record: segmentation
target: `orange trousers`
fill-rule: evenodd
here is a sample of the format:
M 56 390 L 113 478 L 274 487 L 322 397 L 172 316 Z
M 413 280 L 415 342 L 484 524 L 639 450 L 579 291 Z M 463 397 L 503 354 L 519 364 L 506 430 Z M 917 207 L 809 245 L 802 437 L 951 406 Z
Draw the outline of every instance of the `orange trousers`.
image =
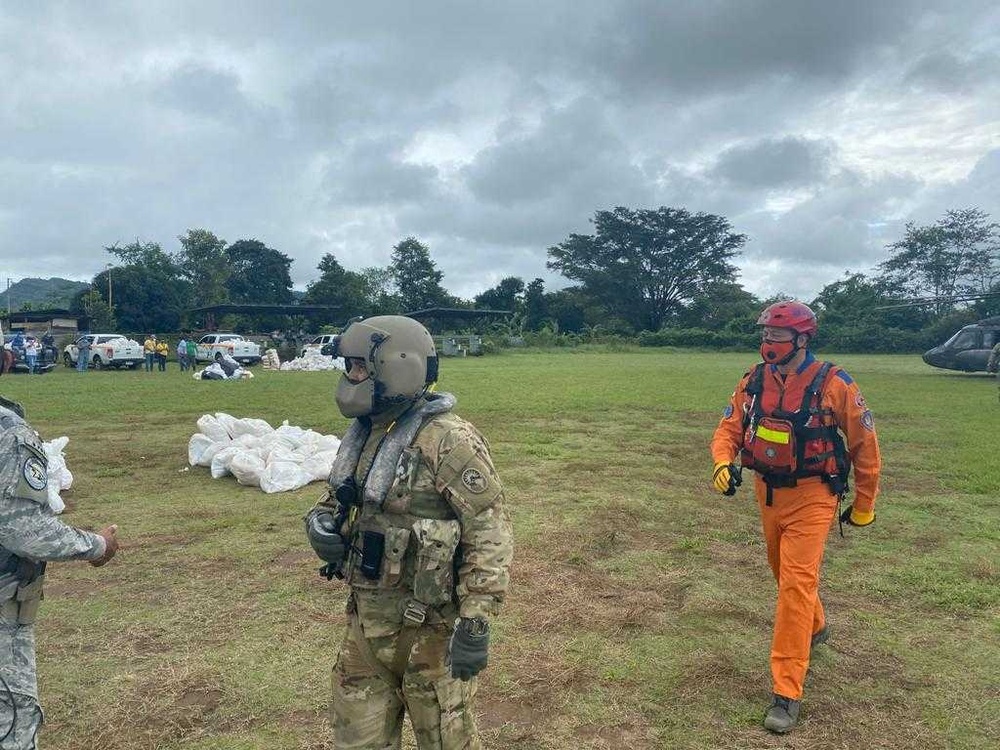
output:
M 817 478 L 805 478 L 795 488 L 773 488 L 772 505 L 766 506 L 767 486 L 756 476 L 755 486 L 767 548 L 768 561 L 778 585 L 778 593 L 770 659 L 774 693 L 796 700 L 800 699 L 809 662 L 811 637 L 825 626 L 825 613 L 818 594 L 819 576 L 826 540 L 837 510 L 838 501 L 827 485 Z

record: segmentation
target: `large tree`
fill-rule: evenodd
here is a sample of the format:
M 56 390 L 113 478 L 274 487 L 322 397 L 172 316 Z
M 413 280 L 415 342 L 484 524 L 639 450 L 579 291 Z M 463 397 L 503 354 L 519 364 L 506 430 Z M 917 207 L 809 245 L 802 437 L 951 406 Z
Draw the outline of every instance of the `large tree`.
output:
M 443 273 L 439 271 L 430 256 L 428 247 L 412 236 L 406 238 L 393 247 L 389 270 L 395 284 L 402 308 L 406 312 L 449 304 L 450 296 L 441 285 Z
M 512 312 L 518 312 L 522 308 L 525 289 L 525 285 L 522 278 L 511 276 L 502 279 L 496 286 L 481 293 L 474 298 L 475 307 L 481 309 L 508 310 Z
M 368 315 L 371 311 L 367 282 L 361 274 L 345 269 L 333 254 L 325 254 L 318 265 L 321 276 L 308 285 L 303 300 L 306 304 L 327 305 L 334 308 L 328 322 L 342 324 L 352 317 Z
M 937 305 L 937 312 L 941 313 L 953 307 L 949 297 L 985 293 L 1000 277 L 1000 241 L 1000 225 L 989 220 L 989 215 L 978 209 L 948 210 L 945 216 L 932 225 L 919 226 L 911 222 L 907 224 L 904 238 L 888 246 L 892 255 L 879 266 L 886 282 L 899 286 L 911 295 L 942 298 Z
M 523 326 L 526 331 L 537 331 L 541 329 L 549 313 L 544 287 L 544 281 L 540 278 L 535 278 L 526 286 L 524 297 L 524 313 Z
M 182 246 L 182 251 L 179 256 L 179 264 L 184 278 L 191 283 L 194 306 L 199 307 L 229 302 L 228 284 L 232 271 L 229 258 L 225 252 L 226 242 L 205 229 L 193 229 L 178 238 Z
M 292 300 L 292 282 L 290 276 L 291 258 L 257 240 L 243 240 L 236 241 L 224 250 L 229 262 L 230 274 L 227 283 L 229 300 L 235 303 L 256 304 L 290 304 Z
M 182 315 L 190 303 L 190 285 L 184 280 L 176 257 L 164 251 L 158 243 L 136 241 L 124 246 L 115 245 L 105 248 L 108 253 L 120 260 L 122 264 L 107 269 L 96 275 L 93 281 L 93 289 L 103 296 L 111 291 L 110 308 L 121 332 L 140 334 L 162 331 L 174 331 L 179 328 Z M 84 310 L 82 294 L 76 302 L 77 309 Z
M 582 283 L 584 290 L 612 312 L 617 313 L 637 329 L 658 330 L 668 318 L 703 293 L 710 283 L 735 282 L 737 271 L 731 261 L 746 241 L 746 235 L 734 233 L 726 218 L 706 213 L 691 213 L 684 209 L 666 207 L 639 210 L 618 207 L 611 211 L 597 211 L 593 220 L 596 232 L 592 235 L 571 234 L 567 240 L 548 249 L 548 267 Z

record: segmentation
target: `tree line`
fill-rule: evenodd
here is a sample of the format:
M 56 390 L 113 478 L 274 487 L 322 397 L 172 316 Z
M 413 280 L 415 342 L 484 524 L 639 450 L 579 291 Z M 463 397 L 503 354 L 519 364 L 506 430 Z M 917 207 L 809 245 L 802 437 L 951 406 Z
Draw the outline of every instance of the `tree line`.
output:
M 304 326 L 342 325 L 352 316 L 400 313 L 435 307 L 506 310 L 514 314 L 501 325 L 493 323 L 499 333 L 556 341 L 621 337 L 651 345 L 748 346 L 755 340 L 755 316 L 765 304 L 788 295 L 760 299 L 741 286 L 734 260 L 748 239 L 721 216 L 669 207 L 647 209 L 617 208 L 595 212 L 591 234 L 573 234 L 547 250 L 547 266 L 573 283 L 568 287 L 547 291 L 541 278 L 508 277 L 468 301 L 449 293 L 427 245 L 410 236 L 393 246 L 389 266 L 349 270 L 332 254 L 325 254 L 304 294 L 292 291 L 291 258 L 255 239 L 243 239 L 229 244 L 206 229 L 193 229 L 179 237 L 180 251 L 171 254 L 152 241 L 104 248 L 117 261 L 95 276 L 91 286 L 72 301 L 72 311 L 90 317 L 94 329 L 136 331 L 171 331 L 203 325 L 204 321 L 190 310 L 218 304 L 309 304 L 329 307 L 327 315 L 299 322 Z M 928 347 L 965 321 L 1000 313 L 1000 226 L 980 209 L 952 210 L 932 225 L 906 224 L 904 236 L 888 246 L 888 256 L 872 274 L 851 273 L 824 287 L 810 303 L 821 317 L 820 344 L 853 351 L 912 351 Z M 262 331 L 288 326 L 287 318 L 257 315 L 233 317 L 225 323 L 238 330 Z M 934 298 L 928 305 L 897 307 L 914 296 Z

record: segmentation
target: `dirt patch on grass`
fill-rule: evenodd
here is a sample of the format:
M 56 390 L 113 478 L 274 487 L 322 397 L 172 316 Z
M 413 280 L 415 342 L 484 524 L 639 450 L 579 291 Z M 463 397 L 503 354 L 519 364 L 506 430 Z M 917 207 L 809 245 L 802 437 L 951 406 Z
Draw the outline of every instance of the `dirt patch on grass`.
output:
M 157 747 L 169 741 L 198 736 L 206 730 L 223 731 L 232 727 L 232 722 L 216 715 L 225 697 L 219 675 L 205 669 L 192 666 L 162 666 L 154 672 L 135 677 L 126 676 L 116 688 L 117 701 L 109 705 L 103 720 L 95 725 L 92 735 L 71 746 L 82 748 L 102 747 L 110 750 Z

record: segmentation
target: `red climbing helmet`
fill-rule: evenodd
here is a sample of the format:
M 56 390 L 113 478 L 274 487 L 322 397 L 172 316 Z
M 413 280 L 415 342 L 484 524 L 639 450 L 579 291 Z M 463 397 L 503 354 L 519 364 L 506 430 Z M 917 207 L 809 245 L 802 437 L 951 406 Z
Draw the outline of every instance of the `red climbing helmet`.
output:
M 812 337 L 817 333 L 817 325 L 815 313 L 806 305 L 798 301 L 792 300 L 772 304 L 763 310 L 757 320 L 757 325 L 791 329 L 799 334 L 806 334 Z

